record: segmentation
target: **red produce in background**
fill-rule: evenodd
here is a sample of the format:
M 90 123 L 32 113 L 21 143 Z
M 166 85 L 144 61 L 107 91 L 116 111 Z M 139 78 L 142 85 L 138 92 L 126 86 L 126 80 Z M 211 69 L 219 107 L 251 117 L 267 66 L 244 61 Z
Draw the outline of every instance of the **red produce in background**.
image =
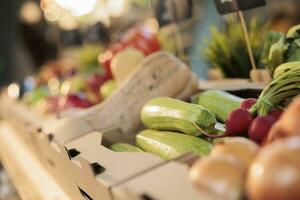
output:
M 87 87 L 96 93 L 99 93 L 99 90 L 100 88 L 106 81 L 111 79 L 112 78 L 107 75 L 108 74 L 103 75 L 97 74 L 92 74 L 88 77 L 87 77 L 86 81 L 87 83 Z
M 110 68 L 110 64 L 112 59 L 115 54 L 124 49 L 124 45 L 121 43 L 116 43 L 112 45 L 111 45 L 107 51 L 106 51 L 102 54 L 100 54 L 98 59 L 105 71 L 105 76 L 112 78 L 112 73 Z
M 59 101 L 59 110 L 61 111 L 66 110 L 72 108 L 88 108 L 92 106 L 92 102 L 91 104 L 88 100 L 82 98 L 77 95 L 73 94 L 70 94 L 64 97 L 61 97 Z
M 105 70 L 105 75 L 109 77 L 112 77 L 110 66 L 111 61 L 115 54 L 116 54 L 122 50 L 127 47 L 133 47 L 137 49 L 142 51 L 146 56 L 161 49 L 159 42 L 157 38 L 157 35 L 148 30 L 147 28 L 142 26 L 138 26 L 131 29 L 123 35 L 120 42 L 114 44 L 104 53 L 99 56 L 99 61 Z
M 132 46 L 140 50 L 146 55 L 148 55 L 152 53 L 160 50 L 161 48 L 158 40 L 156 34 L 155 34 L 145 27 L 139 26 L 140 27 L 135 27 L 131 29 L 121 38 L 121 42 L 127 47 L 128 46 Z

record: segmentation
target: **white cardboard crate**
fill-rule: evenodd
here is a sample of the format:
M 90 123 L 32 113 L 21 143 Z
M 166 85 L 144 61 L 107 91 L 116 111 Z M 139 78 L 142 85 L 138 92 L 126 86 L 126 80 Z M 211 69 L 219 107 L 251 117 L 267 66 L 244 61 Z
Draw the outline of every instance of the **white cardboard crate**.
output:
M 112 188 L 112 193 L 115 200 L 186 200 L 216 200 L 210 194 L 205 191 L 200 191 L 193 186 L 188 176 L 190 166 L 198 157 L 191 155 L 187 155 L 175 160 L 173 160 L 168 162 L 134 178 L 130 179 L 123 183 L 119 184 Z
M 43 161 L 44 165 L 48 171 L 60 186 L 72 200 L 84 200 L 84 199 L 79 190 L 77 184 L 77 179 L 72 170 L 70 154 L 69 153 L 64 146 L 50 137 L 50 138 L 43 134 L 38 134 L 40 145 L 46 145 L 41 150 L 43 157 Z
M 44 155 L 45 165 L 49 172 L 58 182 L 68 195 L 72 196 L 72 199 L 82 199 L 84 197 L 96 200 L 112 200 L 111 189 L 114 185 L 116 185 L 138 175 L 166 162 L 162 159 L 154 155 L 147 153 L 128 153 L 114 152 L 105 146 L 107 146 L 116 142 L 133 142 L 133 138 L 122 134 L 119 131 L 114 130 L 103 133 L 95 132 L 87 134 L 64 145 L 61 144 L 50 136 L 50 138 L 43 134 L 39 134 L 41 145 L 48 146 L 47 148 L 42 148 L 42 154 Z

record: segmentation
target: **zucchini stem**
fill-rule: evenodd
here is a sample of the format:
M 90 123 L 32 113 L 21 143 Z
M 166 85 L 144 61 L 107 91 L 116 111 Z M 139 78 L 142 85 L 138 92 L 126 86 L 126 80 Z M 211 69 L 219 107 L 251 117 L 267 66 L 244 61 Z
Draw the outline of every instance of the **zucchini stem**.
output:
M 220 138 L 228 136 L 228 134 L 222 130 L 214 128 L 213 130 L 218 131 L 216 132 L 222 133 L 217 135 L 215 134 L 211 134 L 204 130 L 195 123 L 194 124 L 201 134 L 209 138 Z

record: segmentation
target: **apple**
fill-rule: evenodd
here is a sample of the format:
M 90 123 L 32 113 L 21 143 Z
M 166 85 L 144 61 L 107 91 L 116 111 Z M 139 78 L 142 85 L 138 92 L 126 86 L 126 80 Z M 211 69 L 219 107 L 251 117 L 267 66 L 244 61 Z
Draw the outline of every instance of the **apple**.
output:
M 105 99 L 109 97 L 117 88 L 117 84 L 115 80 L 110 80 L 106 82 L 101 86 L 100 91 L 101 96 Z
M 74 93 L 82 91 L 84 91 L 86 86 L 86 82 L 84 76 L 82 75 L 74 75 L 67 79 L 63 82 L 60 89 L 62 94 L 64 95 L 70 93 Z
M 60 111 L 65 110 L 72 108 L 88 108 L 92 106 L 92 103 L 76 94 L 69 94 L 65 96 L 60 98 L 58 103 L 59 105 L 59 109 Z

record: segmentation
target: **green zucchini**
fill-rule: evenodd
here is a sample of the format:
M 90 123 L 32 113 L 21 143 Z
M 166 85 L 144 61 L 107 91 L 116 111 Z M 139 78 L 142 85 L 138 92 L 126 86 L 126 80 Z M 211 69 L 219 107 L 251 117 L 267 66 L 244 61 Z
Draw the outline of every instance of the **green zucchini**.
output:
M 188 103 L 178 100 L 167 97 L 159 97 L 149 101 L 142 109 L 141 114 L 141 118 L 144 125 L 148 128 L 158 130 L 172 131 L 176 131 L 196 136 L 201 135 L 201 132 L 212 132 L 216 123 L 216 115 L 199 105 Z
M 116 152 L 143 152 L 142 150 L 135 146 L 130 144 L 124 143 L 114 143 L 116 144 L 112 144 L 110 147 L 110 149 Z
M 201 156 L 205 156 L 209 154 L 212 148 L 212 144 L 205 140 L 197 137 L 180 133 L 174 132 L 165 131 L 149 130 L 145 130 L 141 132 L 136 136 L 136 145 L 140 148 L 146 152 L 149 152 L 162 157 L 167 160 L 175 158 L 182 155 L 186 153 L 193 153 Z
M 227 117 L 231 111 L 239 108 L 243 99 L 231 94 L 224 91 L 216 90 L 210 90 L 199 94 L 195 102 L 196 103 L 202 106 L 210 111 L 214 113 L 219 121 L 224 122 L 226 121 Z

